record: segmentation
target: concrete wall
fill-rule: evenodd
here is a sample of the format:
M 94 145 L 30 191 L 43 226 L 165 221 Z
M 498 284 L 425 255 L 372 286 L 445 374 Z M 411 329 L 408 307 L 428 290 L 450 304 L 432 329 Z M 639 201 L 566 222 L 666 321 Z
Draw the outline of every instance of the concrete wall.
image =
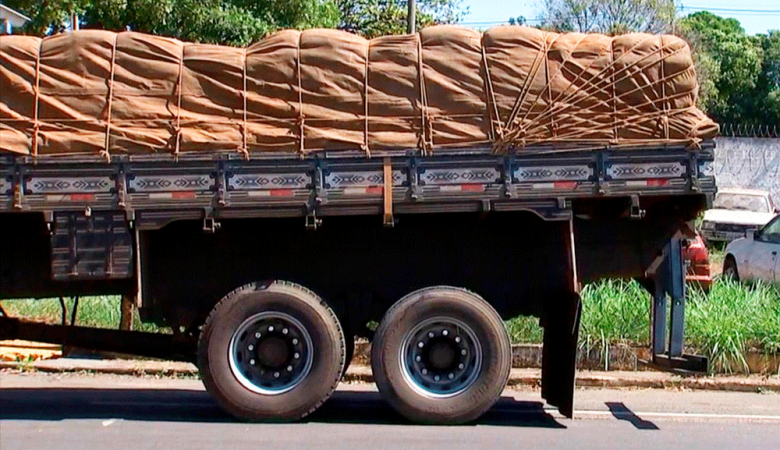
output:
M 722 137 L 716 139 L 715 162 L 715 173 L 718 187 L 741 187 L 767 190 L 771 192 L 776 205 L 780 205 L 780 138 L 744 138 Z

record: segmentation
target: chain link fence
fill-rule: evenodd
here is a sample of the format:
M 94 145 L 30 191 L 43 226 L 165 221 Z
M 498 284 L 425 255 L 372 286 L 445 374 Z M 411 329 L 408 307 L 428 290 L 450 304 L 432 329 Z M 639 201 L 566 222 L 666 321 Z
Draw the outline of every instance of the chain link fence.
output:
M 776 137 L 722 137 L 716 138 L 715 160 L 715 176 L 719 187 L 737 187 L 767 190 L 772 193 L 775 204 L 780 206 L 780 136 Z M 776 131 L 780 131 L 780 126 Z

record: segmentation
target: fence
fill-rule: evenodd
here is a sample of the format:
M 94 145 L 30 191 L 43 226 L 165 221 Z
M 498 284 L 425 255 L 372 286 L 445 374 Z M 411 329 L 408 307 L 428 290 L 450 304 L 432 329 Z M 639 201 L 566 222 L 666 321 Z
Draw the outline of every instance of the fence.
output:
M 720 137 L 716 139 L 715 162 L 714 166 L 717 183 L 719 187 L 737 187 L 767 190 L 771 192 L 776 205 L 780 205 L 780 137 L 769 138 L 753 137 Z M 776 131 L 780 131 L 780 127 Z

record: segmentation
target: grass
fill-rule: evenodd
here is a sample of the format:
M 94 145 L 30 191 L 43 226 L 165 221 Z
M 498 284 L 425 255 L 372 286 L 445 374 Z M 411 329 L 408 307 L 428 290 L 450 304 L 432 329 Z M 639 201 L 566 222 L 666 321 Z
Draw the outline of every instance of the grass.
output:
M 750 349 L 770 354 L 780 354 L 780 286 L 762 283 L 744 284 L 716 277 L 710 294 L 706 296 L 698 290 L 691 290 L 686 308 L 686 343 L 691 353 L 704 354 L 710 358 L 712 370 L 718 372 L 742 371 L 746 366 L 745 355 Z M 580 335 L 580 345 L 588 349 L 620 344 L 643 346 L 649 345 L 650 295 L 634 281 L 606 280 L 586 286 L 583 292 L 583 314 Z M 120 320 L 119 296 L 81 298 L 77 320 L 78 325 L 108 328 L 117 328 Z M 60 305 L 57 299 L 41 300 L 18 300 L 2 302 L 3 308 L 11 315 L 58 323 L 60 319 Z M 506 322 L 513 343 L 542 343 L 543 331 L 535 317 L 519 317 Z M 151 324 L 142 324 L 136 315 L 134 322 L 134 330 L 156 332 L 170 332 Z M 66 301 L 70 311 L 72 301 Z
M 118 329 L 121 317 L 119 296 L 99 296 L 95 297 L 80 297 L 75 325 L 90 327 Z M 48 323 L 61 323 L 61 307 L 58 299 L 25 299 L 23 300 L 7 300 L 0 303 L 5 311 L 12 317 L 20 317 Z M 167 332 L 167 330 L 152 324 L 146 324 L 141 322 L 136 310 L 133 319 L 133 330 L 152 332 Z M 66 299 L 67 315 L 67 320 L 69 324 L 73 305 L 73 299 Z
M 686 328 L 685 340 L 690 352 L 708 356 L 711 362 L 710 367 L 715 372 L 742 371 L 748 367 L 744 356 L 750 349 L 769 354 L 780 354 L 780 287 L 764 283 L 746 284 L 717 277 L 708 296 L 698 290 L 690 290 L 685 317 Z M 607 280 L 586 286 L 583 292 L 583 314 L 580 335 L 580 345 L 589 348 L 594 348 L 617 344 L 649 346 L 650 310 L 650 295 L 635 281 Z M 541 330 L 530 318 L 522 317 L 509 320 L 507 324 L 513 343 L 541 343 Z

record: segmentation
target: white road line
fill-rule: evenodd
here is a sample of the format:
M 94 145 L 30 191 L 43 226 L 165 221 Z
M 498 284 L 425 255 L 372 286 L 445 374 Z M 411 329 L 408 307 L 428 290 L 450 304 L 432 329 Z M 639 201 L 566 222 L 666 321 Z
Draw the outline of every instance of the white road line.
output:
M 780 422 L 780 416 L 764 415 L 736 414 L 693 413 L 679 413 L 657 412 L 640 412 L 622 413 L 618 412 L 614 414 L 608 411 L 581 411 L 575 410 L 574 415 L 575 418 L 582 415 L 587 416 L 594 416 L 615 417 L 620 419 L 633 417 L 644 418 L 649 418 L 654 417 L 658 418 L 707 419 L 747 420 L 777 421 Z

